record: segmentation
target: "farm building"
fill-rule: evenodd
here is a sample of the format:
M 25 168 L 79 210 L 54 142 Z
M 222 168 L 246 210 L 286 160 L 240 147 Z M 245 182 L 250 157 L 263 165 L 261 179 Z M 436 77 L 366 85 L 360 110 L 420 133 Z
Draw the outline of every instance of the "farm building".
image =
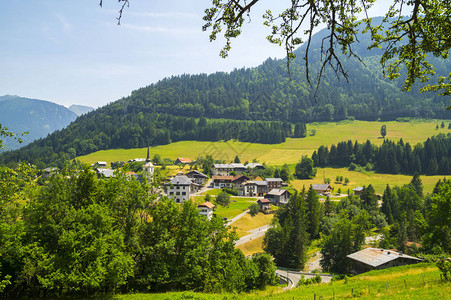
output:
M 348 258 L 352 260 L 352 273 L 358 274 L 369 271 L 374 270 L 378 270 L 392 267 L 405 265 L 417 263 L 422 261 L 421 259 L 407 255 L 401 253 L 396 251 L 377 248 L 367 248 L 360 251 L 347 255 Z

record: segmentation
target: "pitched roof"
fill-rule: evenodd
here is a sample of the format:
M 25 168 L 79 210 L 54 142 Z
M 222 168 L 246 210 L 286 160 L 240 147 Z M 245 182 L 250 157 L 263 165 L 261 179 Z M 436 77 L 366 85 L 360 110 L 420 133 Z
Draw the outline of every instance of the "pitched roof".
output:
M 286 190 L 280 189 L 272 189 L 267 195 L 281 196 L 282 195 L 287 192 L 288 193 L 290 193 Z
M 100 174 L 107 178 L 111 177 L 115 177 L 114 172 L 114 170 L 110 169 L 97 169 L 98 174 Z
M 409 259 L 419 261 L 421 261 L 421 259 L 400 253 L 395 251 L 377 248 L 367 248 L 357 252 L 347 255 L 348 258 L 358 261 L 371 266 L 375 267 L 379 266 L 396 259 L 401 258 Z
M 267 199 L 263 198 L 265 199 L 260 199 L 256 202 L 258 202 L 262 204 L 271 203 L 271 201 Z
M 192 163 L 192 160 L 189 158 L 178 157 L 177 159 L 180 163 L 184 163 L 187 164 Z
M 192 175 L 196 175 L 207 178 L 208 176 L 201 172 L 196 170 L 193 170 L 185 174 L 187 176 Z
M 253 181 L 258 185 L 263 186 L 267 185 L 267 181 Z
M 213 175 L 212 178 L 214 180 L 232 180 L 236 177 L 234 176 L 230 176 L 232 175 L 227 176 L 226 174 L 226 176 L 220 175 Z
M 217 169 L 220 168 L 232 168 L 234 167 L 230 164 L 214 164 L 213 167 Z
M 312 186 L 313 190 L 326 190 L 331 187 L 329 184 L 313 184 Z
M 210 209 L 215 207 L 215 205 L 210 202 L 205 202 L 200 204 L 199 203 L 198 207 L 205 207 L 210 208 Z
M 250 178 L 244 175 L 238 175 L 234 177 L 232 181 L 236 181 L 241 179 L 246 180 L 246 181 L 250 179 Z
M 284 181 L 280 178 L 266 178 L 265 180 L 268 182 L 282 182 Z
M 174 185 L 191 185 L 192 183 L 192 182 L 187 176 L 183 175 L 178 175 L 171 179 L 170 183 Z
M 255 168 L 258 167 L 264 167 L 262 164 L 258 163 L 249 163 L 244 167 L 253 169 Z
M 234 168 L 245 168 L 243 164 L 239 163 L 231 163 L 230 165 Z
M 352 190 L 354 191 L 363 191 L 364 189 L 364 187 L 357 187 Z

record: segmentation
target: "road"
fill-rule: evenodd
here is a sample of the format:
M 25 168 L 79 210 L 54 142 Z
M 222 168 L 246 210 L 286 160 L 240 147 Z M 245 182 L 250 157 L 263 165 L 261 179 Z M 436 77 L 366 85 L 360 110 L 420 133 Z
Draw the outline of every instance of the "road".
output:
M 236 246 L 242 244 L 246 243 L 250 241 L 260 237 L 263 236 L 270 227 L 270 225 L 264 225 L 264 226 L 248 231 L 250 234 L 240 238 L 235 244 Z
M 314 273 L 302 272 L 288 270 L 284 270 L 276 269 L 276 274 L 285 279 L 288 275 L 289 282 L 287 288 L 290 289 L 296 286 L 303 275 L 305 280 L 309 278 L 314 277 L 318 274 Z M 333 276 L 332 275 L 324 274 L 319 274 L 321 276 L 322 282 L 323 283 L 329 283 L 331 280 Z

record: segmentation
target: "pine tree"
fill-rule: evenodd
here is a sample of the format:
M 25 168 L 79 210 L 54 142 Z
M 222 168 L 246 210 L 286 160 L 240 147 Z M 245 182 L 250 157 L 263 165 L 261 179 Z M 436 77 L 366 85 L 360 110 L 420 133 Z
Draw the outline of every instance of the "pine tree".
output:
M 393 198 L 391 190 L 388 184 L 387 185 L 382 198 L 382 203 L 381 212 L 384 213 L 387 219 L 388 224 L 393 224 L 394 220 L 393 219 L 392 206 L 392 202 Z
M 234 160 L 234 163 L 240 163 L 240 160 L 237 154 Z
M 306 200 L 307 208 L 307 214 L 309 222 L 308 223 L 308 233 L 310 234 L 311 238 L 317 238 L 319 235 L 319 229 L 321 216 L 320 215 L 320 207 L 319 198 L 317 192 L 313 190 L 312 186 L 310 186 L 307 196 Z
M 415 173 L 410 183 L 414 188 L 414 189 L 419 197 L 423 197 L 423 186 L 422 182 L 418 173 Z

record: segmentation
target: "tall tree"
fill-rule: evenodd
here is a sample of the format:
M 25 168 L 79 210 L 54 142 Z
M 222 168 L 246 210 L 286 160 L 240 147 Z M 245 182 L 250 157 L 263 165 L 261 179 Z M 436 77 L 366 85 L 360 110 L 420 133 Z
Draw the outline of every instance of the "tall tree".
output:
M 413 187 L 419 197 L 423 197 L 423 186 L 422 182 L 418 173 L 415 173 L 410 183 Z
M 319 238 L 319 230 L 321 217 L 320 204 L 318 194 L 315 190 L 313 190 L 311 184 L 307 194 L 306 201 L 307 210 L 308 224 L 308 232 L 311 238 Z
M 382 136 L 384 139 L 387 133 L 386 126 L 387 125 L 382 125 L 380 131 L 381 136 Z
M 297 165 L 296 163 L 294 176 L 299 179 L 307 179 L 314 178 L 316 175 L 317 170 L 314 167 L 313 160 L 307 156 L 303 156 L 298 164 Z

